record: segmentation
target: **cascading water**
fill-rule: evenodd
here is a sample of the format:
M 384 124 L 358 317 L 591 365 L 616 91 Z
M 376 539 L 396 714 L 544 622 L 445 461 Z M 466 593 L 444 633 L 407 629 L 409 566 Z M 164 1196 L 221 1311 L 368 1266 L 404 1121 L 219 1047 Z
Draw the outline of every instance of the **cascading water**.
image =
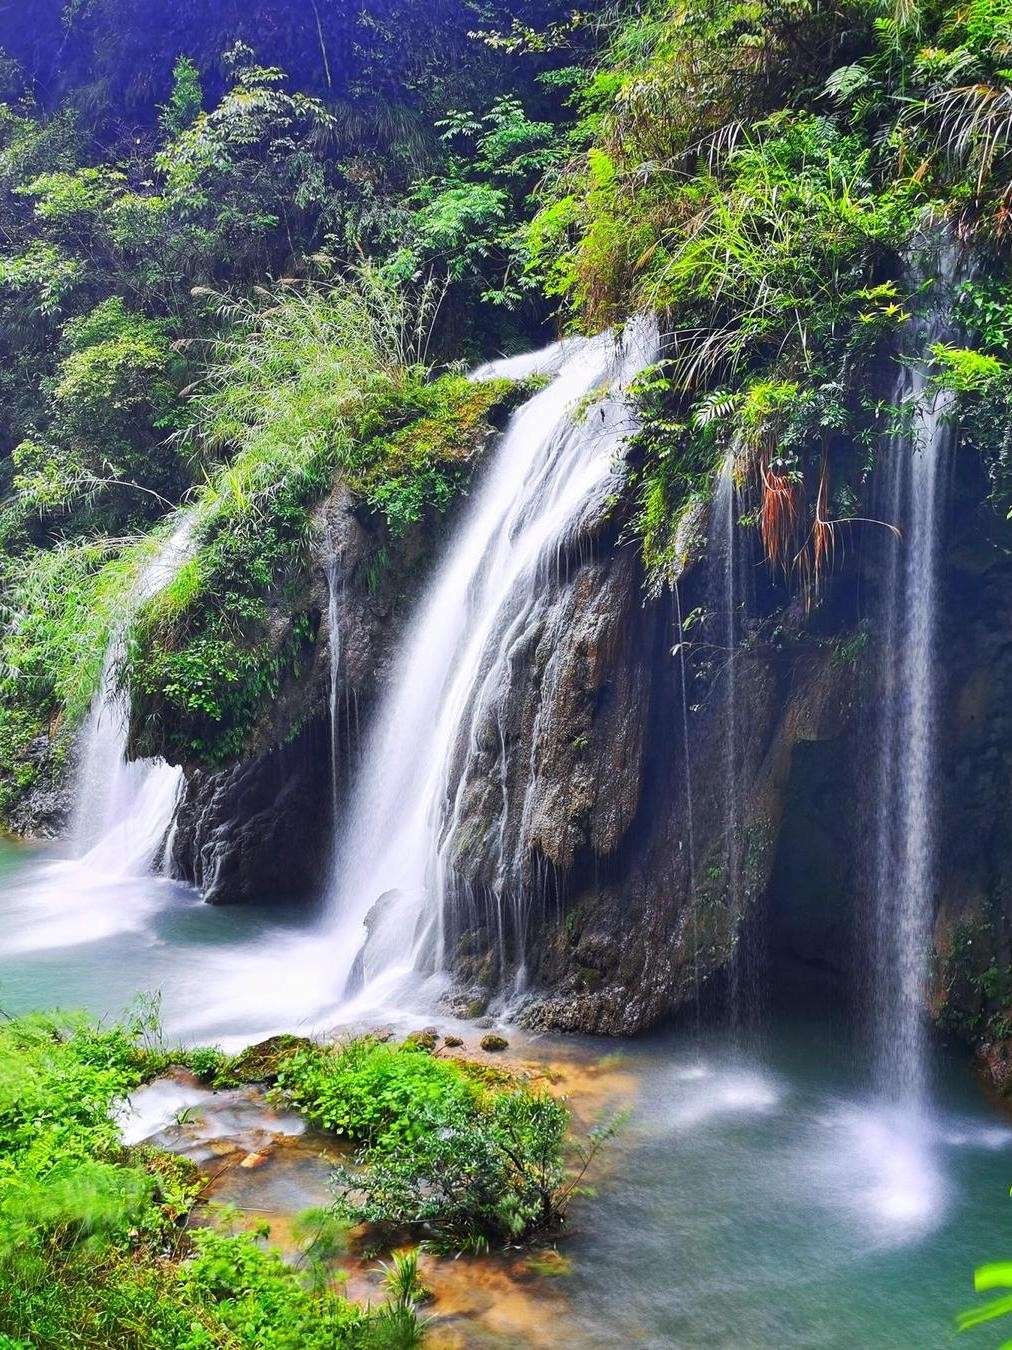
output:
M 461 819 L 460 783 L 455 779 L 462 749 L 474 749 L 479 728 L 491 720 L 504 736 L 499 707 L 509 684 L 511 663 L 529 628 L 550 569 L 559 569 L 565 547 L 600 509 L 615 480 L 615 455 L 633 425 L 622 391 L 635 374 L 656 357 L 657 337 L 651 324 L 631 323 L 620 344 L 610 335 L 556 344 L 539 353 L 494 363 L 476 372 L 474 379 L 552 374 L 552 382 L 515 414 L 404 645 L 364 761 L 364 768 L 336 854 L 333 904 L 338 988 L 346 987 L 358 954 L 371 1000 L 390 999 L 419 969 L 440 970 L 444 964 L 445 910 L 451 899 L 453 858 Z M 523 979 L 523 901 L 507 925 L 501 909 L 511 866 L 505 850 L 506 820 L 501 820 L 497 922 L 504 941 L 507 928 L 521 931 L 513 957 L 519 985 Z M 573 416 L 576 405 L 599 390 L 604 398 L 582 419 Z
M 116 633 L 107 652 L 101 682 L 82 734 L 74 789 L 75 807 L 70 838 L 71 858 L 41 869 L 25 896 L 26 922 L 20 931 L 13 925 L 1 943 L 6 952 L 91 941 L 141 920 L 140 908 L 122 906 L 115 892 L 115 882 L 147 874 L 166 843 L 183 771 L 160 760 L 127 761 L 129 706 L 125 693 L 118 687 L 116 674 L 123 652 L 122 633 Z M 139 574 L 134 593 L 134 604 L 142 604 L 166 585 L 188 553 L 193 518 L 186 514 Z
M 127 760 L 129 702 L 117 683 L 117 670 L 123 655 L 123 633 L 115 634 L 105 660 L 101 685 L 92 705 L 83 738 L 75 791 L 76 804 L 72 832 L 75 851 L 86 866 L 110 875 L 134 875 L 149 869 L 170 825 L 182 771 L 159 760 Z M 167 584 L 188 552 L 193 520 L 186 515 L 139 575 L 133 601 L 140 606 Z
M 149 869 L 166 835 L 178 791 L 182 771 L 159 760 L 126 760 L 129 710 L 124 695 L 116 688 L 116 670 L 122 655 L 122 642 L 114 641 L 104 667 L 100 694 L 96 697 L 85 728 L 79 769 L 75 786 L 76 802 L 71 836 L 75 852 L 82 865 L 108 876 L 134 876 Z
M 710 510 L 709 533 L 708 602 L 713 614 L 711 631 L 720 673 L 718 693 L 723 746 L 719 809 L 722 813 L 722 878 L 728 906 L 740 917 L 744 912 L 740 858 L 742 824 L 741 813 L 741 756 L 737 668 L 740 621 L 746 596 L 742 568 L 744 560 L 738 536 L 739 496 L 735 478 L 737 447 L 731 444 L 720 466 Z M 739 947 L 730 968 L 729 1009 L 732 1022 L 737 1023 L 743 1018 L 741 980 L 746 959 L 742 952 L 745 936 L 739 923 Z
M 326 560 L 324 569 L 328 588 L 329 707 L 331 770 L 331 802 L 332 822 L 336 826 L 339 808 L 340 762 L 341 741 L 338 714 L 338 699 L 341 651 L 341 640 L 339 615 L 340 559 L 332 553 Z
M 689 878 L 694 881 L 696 873 L 695 827 L 691 759 L 691 743 L 689 723 L 689 690 L 685 652 L 685 633 L 679 585 L 677 580 L 673 586 L 676 626 L 678 641 L 677 649 L 680 675 L 682 747 L 684 766 L 685 809 Z M 697 1033 L 699 1029 L 701 1015 L 700 992 L 698 916 L 697 906 L 692 904 L 693 985 L 693 1002 Z
M 876 1002 L 878 1074 L 885 1093 L 907 1108 L 920 1108 L 925 1097 L 925 1053 L 924 996 L 930 928 L 935 905 L 935 790 L 938 696 L 938 603 L 940 550 L 953 436 L 950 396 L 933 388 L 922 366 L 914 364 L 901 368 L 893 403 L 909 413 L 909 423 L 891 441 L 881 510 L 885 519 L 902 528 L 903 543 L 894 547 L 885 571 L 881 618 L 883 698 L 880 719 L 875 875 Z M 916 334 L 925 349 L 943 334 L 944 317 L 940 312 Z M 951 282 L 956 259 L 950 250 L 940 253 L 941 285 Z

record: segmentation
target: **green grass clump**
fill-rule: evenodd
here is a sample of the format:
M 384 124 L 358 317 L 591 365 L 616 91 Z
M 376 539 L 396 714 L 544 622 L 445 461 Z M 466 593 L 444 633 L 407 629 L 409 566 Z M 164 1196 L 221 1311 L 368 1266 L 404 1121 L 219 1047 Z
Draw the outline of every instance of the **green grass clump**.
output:
M 478 1090 L 456 1062 L 434 1058 L 428 1051 L 411 1045 L 390 1046 L 365 1038 L 341 1047 L 308 1047 L 288 1059 L 279 1070 L 278 1083 L 289 1103 L 320 1127 L 353 1141 L 386 1151 L 415 1142 L 428 1129 L 428 1113 L 445 1114 L 474 1104 Z
M 420 390 L 422 414 L 400 430 L 365 447 L 361 453 L 362 468 L 350 471 L 349 481 L 374 510 L 382 513 L 393 536 L 398 536 L 430 510 L 444 511 L 469 480 L 475 456 L 501 419 L 530 392 L 527 384 L 499 378 L 475 383 L 459 375 L 443 375 Z

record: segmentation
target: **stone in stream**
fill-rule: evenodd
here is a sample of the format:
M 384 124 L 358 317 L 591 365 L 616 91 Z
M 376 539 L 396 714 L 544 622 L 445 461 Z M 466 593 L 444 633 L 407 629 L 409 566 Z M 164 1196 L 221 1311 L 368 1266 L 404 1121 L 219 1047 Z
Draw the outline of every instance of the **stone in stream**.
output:
M 412 1032 L 405 1037 L 403 1045 L 431 1052 L 435 1050 L 438 1039 L 438 1030 L 434 1027 L 428 1027 Z
M 290 1034 L 280 1034 L 248 1047 L 232 1060 L 228 1067 L 228 1077 L 239 1084 L 274 1083 L 284 1062 L 300 1050 L 312 1047 L 312 1042 L 306 1038 Z

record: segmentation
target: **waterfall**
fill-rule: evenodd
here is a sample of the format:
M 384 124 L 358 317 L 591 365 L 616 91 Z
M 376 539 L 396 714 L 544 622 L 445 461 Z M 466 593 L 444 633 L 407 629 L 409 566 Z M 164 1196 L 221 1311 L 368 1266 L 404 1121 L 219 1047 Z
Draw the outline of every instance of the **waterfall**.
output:
M 600 511 L 616 480 L 616 455 L 632 424 L 622 389 L 656 355 L 657 339 L 652 325 L 637 320 L 618 344 L 612 335 L 555 344 L 545 351 L 484 366 L 473 377 L 551 375 L 553 380 L 514 415 L 489 464 L 405 641 L 377 720 L 335 860 L 332 900 L 338 988 L 346 988 L 356 958 L 375 999 L 390 998 L 421 969 L 440 971 L 445 966 L 446 908 L 452 899 L 452 861 L 462 821 L 459 778 L 462 754 L 476 750 L 477 730 L 491 720 L 504 735 L 498 712 L 515 658 L 550 579 L 560 573 L 565 549 Z M 511 866 L 505 850 L 506 821 L 499 821 L 499 932 L 511 927 L 521 934 L 513 958 L 522 984 L 524 901 L 506 924 L 501 905 Z M 604 397 L 588 410 L 582 402 L 597 392 Z
M 689 723 L 689 689 L 685 656 L 685 636 L 679 584 L 677 579 L 673 585 L 680 674 L 682 749 L 684 764 L 684 782 L 688 859 L 688 873 L 691 888 L 695 883 L 696 865 L 694 813 L 691 759 L 691 743 Z M 698 908 L 693 900 L 691 904 L 693 960 L 693 998 L 696 1029 L 698 1034 L 701 1015 L 700 992 Z
M 120 894 L 120 884 L 148 873 L 166 844 L 183 771 L 160 760 L 127 761 L 129 708 L 127 695 L 118 687 L 117 672 L 123 656 L 123 630 L 112 637 L 105 661 L 100 685 L 82 732 L 74 788 L 75 807 L 70 834 L 70 858 L 41 867 L 20 891 L 21 917 L 3 935 L 0 949 L 9 954 L 94 941 L 142 924 L 151 899 Z M 193 521 L 187 513 L 139 573 L 132 598 L 135 607 L 154 596 L 170 580 L 188 553 Z M 19 912 L 12 908 L 12 921 Z
M 150 868 L 169 829 L 183 771 L 160 760 L 126 760 L 129 712 L 127 698 L 116 688 L 116 669 L 123 652 L 118 641 L 111 648 L 103 674 L 102 685 L 86 724 L 80 765 L 75 785 L 75 809 L 72 834 L 74 851 L 83 866 L 112 877 L 142 874 Z
M 168 832 L 183 771 L 160 760 L 128 761 L 129 699 L 118 686 L 117 674 L 124 654 L 123 632 L 115 633 L 106 656 L 101 682 L 83 731 L 75 790 L 75 809 L 71 835 L 76 856 L 90 869 L 107 875 L 134 876 L 149 869 Z M 188 553 L 193 518 L 187 513 L 139 574 L 132 599 L 135 606 L 142 605 L 168 583 Z
M 884 593 L 880 614 L 882 703 L 880 707 L 875 832 L 874 901 L 876 1048 L 879 1077 L 885 1093 L 907 1107 L 920 1108 L 925 1096 L 925 1023 L 924 1002 L 927 956 L 936 897 L 935 794 L 939 667 L 938 598 L 942 526 L 953 437 L 950 395 L 932 390 L 922 365 L 904 365 L 899 372 L 893 404 L 908 413 L 908 422 L 891 438 L 880 507 L 885 519 L 902 527 L 903 542 L 894 546 L 883 573 Z M 944 315 L 939 304 L 932 320 L 914 330 L 925 349 L 944 332 Z M 954 279 L 955 251 L 942 250 L 939 260 L 942 285 Z
M 722 757 L 719 810 L 722 814 L 722 880 L 728 907 L 738 916 L 738 948 L 730 965 L 730 1017 L 736 1024 L 742 1015 L 740 986 L 743 962 L 742 945 L 745 940 L 741 925 L 744 912 L 740 858 L 742 822 L 741 818 L 740 741 L 737 670 L 740 613 L 745 600 L 741 549 L 736 537 L 740 512 L 735 476 L 738 447 L 731 443 L 719 468 L 710 513 L 708 553 L 708 600 L 713 613 L 712 631 L 720 662 L 719 703 L 722 737 Z
M 328 590 L 329 705 L 331 776 L 331 804 L 332 826 L 336 828 L 339 807 L 340 755 L 341 744 L 338 717 L 338 703 L 341 645 L 339 614 L 339 590 L 342 574 L 339 559 L 335 554 L 330 554 L 326 559 L 324 568 Z

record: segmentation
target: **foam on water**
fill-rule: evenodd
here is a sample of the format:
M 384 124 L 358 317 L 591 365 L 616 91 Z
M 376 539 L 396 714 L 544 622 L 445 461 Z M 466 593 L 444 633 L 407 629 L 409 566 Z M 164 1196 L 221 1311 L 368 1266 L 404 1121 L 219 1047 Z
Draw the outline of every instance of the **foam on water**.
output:
M 202 1087 L 185 1078 L 167 1077 L 142 1086 L 120 1105 L 115 1117 L 124 1144 L 135 1145 L 169 1132 L 179 1140 L 168 1139 L 163 1142 L 185 1144 L 186 1148 L 212 1139 L 255 1140 L 259 1137 L 297 1137 L 306 1131 L 306 1123 L 299 1114 L 274 1110 L 265 1104 L 260 1094 L 248 1089 L 217 1091 Z
M 761 1072 L 730 1069 L 710 1072 L 701 1076 L 681 1077 L 683 1088 L 678 1094 L 670 1115 L 670 1123 L 678 1131 L 690 1130 L 718 1119 L 772 1112 L 782 1104 L 784 1097 L 783 1087 Z M 698 1089 L 688 1090 L 688 1083 L 700 1084 Z

